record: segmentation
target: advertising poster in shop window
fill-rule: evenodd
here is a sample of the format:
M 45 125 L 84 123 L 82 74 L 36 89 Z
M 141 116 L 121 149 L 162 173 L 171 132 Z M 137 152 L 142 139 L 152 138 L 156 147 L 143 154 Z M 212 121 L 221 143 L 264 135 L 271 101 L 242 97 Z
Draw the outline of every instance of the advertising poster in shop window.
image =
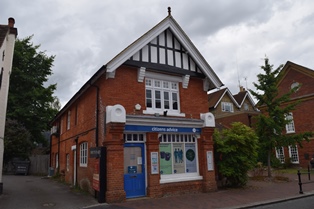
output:
M 174 173 L 185 173 L 185 165 L 184 158 L 185 160 L 184 153 L 184 148 L 183 143 L 179 143 L 177 144 L 173 144 L 173 152 L 174 160 L 173 158 L 174 166 Z
M 185 144 L 185 150 L 186 166 L 186 172 L 189 173 L 198 171 L 196 169 L 196 157 L 195 144 L 193 143 L 189 143 Z
M 160 144 L 159 149 L 160 147 L 160 173 L 163 174 L 172 174 L 172 157 L 171 148 L 171 144 Z

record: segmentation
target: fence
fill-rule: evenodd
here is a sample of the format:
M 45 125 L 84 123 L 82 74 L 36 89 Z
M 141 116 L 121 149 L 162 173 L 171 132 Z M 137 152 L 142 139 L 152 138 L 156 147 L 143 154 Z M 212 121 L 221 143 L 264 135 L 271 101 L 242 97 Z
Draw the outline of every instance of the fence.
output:
M 302 185 L 305 184 L 314 183 L 314 181 L 311 181 L 311 170 L 309 165 L 308 167 L 308 171 L 306 172 L 300 172 L 300 171 L 299 169 L 297 174 L 298 176 L 298 182 L 300 190 L 299 191 L 300 194 L 303 194 Z M 301 174 L 307 174 L 308 176 L 308 181 L 304 182 L 302 182 Z
M 50 158 L 49 155 L 34 155 L 29 158 L 31 162 L 30 167 L 29 173 L 32 175 L 48 175 L 49 163 Z

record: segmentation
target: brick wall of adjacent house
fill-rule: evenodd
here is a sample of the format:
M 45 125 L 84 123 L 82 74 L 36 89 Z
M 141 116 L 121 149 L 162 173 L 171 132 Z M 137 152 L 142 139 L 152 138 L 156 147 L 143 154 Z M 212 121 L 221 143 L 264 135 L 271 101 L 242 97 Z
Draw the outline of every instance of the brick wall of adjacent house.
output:
M 291 95 L 291 98 L 296 100 L 294 101 L 301 101 L 292 112 L 293 113 L 293 117 L 295 128 L 296 133 L 310 132 L 314 132 L 314 121 L 313 117 L 314 113 L 314 79 L 312 76 L 303 74 L 299 71 L 291 69 L 282 80 L 278 88 L 279 92 L 279 96 L 289 91 L 292 83 L 297 82 L 301 84 L 301 86 L 298 91 L 297 91 Z M 298 145 L 299 162 L 298 166 L 307 167 L 310 159 L 314 156 L 314 137 L 308 142 L 302 142 L 303 148 Z M 289 153 L 287 148 L 285 148 L 285 157 L 289 157 Z
M 107 146 L 107 181 L 106 202 L 115 202 L 125 200 L 125 195 L 123 181 L 123 136 L 124 124 L 105 124 L 105 112 L 106 106 L 120 104 L 125 108 L 127 114 L 141 114 L 145 107 L 145 82 L 137 82 L 137 68 L 126 66 L 122 66 L 116 71 L 114 79 L 106 79 L 105 74 L 79 98 L 65 110 L 62 116 L 62 131 L 59 138 L 53 135 L 52 139 L 51 154 L 54 155 L 59 152 L 59 171 L 65 170 L 65 180 L 71 184 L 73 181 L 73 160 L 75 156 L 73 154 L 72 146 L 76 145 L 78 170 L 77 175 L 77 182 L 82 188 L 87 187 L 89 192 L 93 194 L 91 187 L 93 176 L 93 164 L 95 160 L 88 157 L 88 167 L 79 167 L 79 161 L 80 151 L 79 147 L 82 142 L 88 142 L 88 147 L 96 147 L 96 105 L 97 85 L 99 89 L 99 110 L 98 114 L 99 120 L 99 139 L 98 146 Z M 209 171 L 205 170 L 206 154 L 204 149 L 213 151 L 212 136 L 212 129 L 202 136 L 199 147 L 204 146 L 202 151 L 200 151 L 200 171 L 204 178 L 202 181 L 197 181 L 165 184 L 161 185 L 159 182 L 160 178 L 159 174 L 151 175 L 149 168 L 147 171 L 147 196 L 156 197 L 180 191 L 194 191 L 196 192 L 217 190 L 214 171 Z M 207 113 L 207 94 L 203 89 L 203 79 L 190 77 L 188 88 L 184 89 L 181 83 L 179 85 L 181 112 L 185 113 L 187 118 L 191 118 L 200 119 L 200 113 Z M 159 142 L 156 133 L 147 133 L 147 156 L 152 151 L 159 151 Z M 71 112 L 71 127 L 67 131 L 67 115 L 69 109 Z M 66 154 L 70 154 L 70 165 L 68 171 L 66 165 Z M 141 111 L 135 111 L 135 104 L 140 104 L 142 108 Z M 55 161 L 52 156 L 51 165 L 55 167 Z M 60 144 L 58 151 L 58 140 Z

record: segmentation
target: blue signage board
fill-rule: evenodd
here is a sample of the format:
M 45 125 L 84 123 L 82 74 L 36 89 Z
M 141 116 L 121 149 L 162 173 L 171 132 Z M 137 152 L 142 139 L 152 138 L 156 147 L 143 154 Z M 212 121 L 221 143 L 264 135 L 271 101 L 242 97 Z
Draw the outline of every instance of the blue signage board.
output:
M 148 132 L 163 132 L 180 133 L 201 133 L 201 128 L 194 128 L 180 127 L 176 127 L 158 126 L 147 126 L 129 125 L 125 125 L 125 131 L 131 131 Z

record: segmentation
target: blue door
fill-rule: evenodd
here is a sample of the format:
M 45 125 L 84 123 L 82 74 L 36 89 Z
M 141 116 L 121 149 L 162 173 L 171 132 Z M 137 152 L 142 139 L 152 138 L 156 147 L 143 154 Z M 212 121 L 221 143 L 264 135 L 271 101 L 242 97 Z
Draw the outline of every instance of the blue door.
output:
M 145 165 L 144 144 L 133 143 L 129 143 L 124 145 L 124 189 L 126 193 L 126 198 L 131 198 L 136 197 L 145 196 Z

